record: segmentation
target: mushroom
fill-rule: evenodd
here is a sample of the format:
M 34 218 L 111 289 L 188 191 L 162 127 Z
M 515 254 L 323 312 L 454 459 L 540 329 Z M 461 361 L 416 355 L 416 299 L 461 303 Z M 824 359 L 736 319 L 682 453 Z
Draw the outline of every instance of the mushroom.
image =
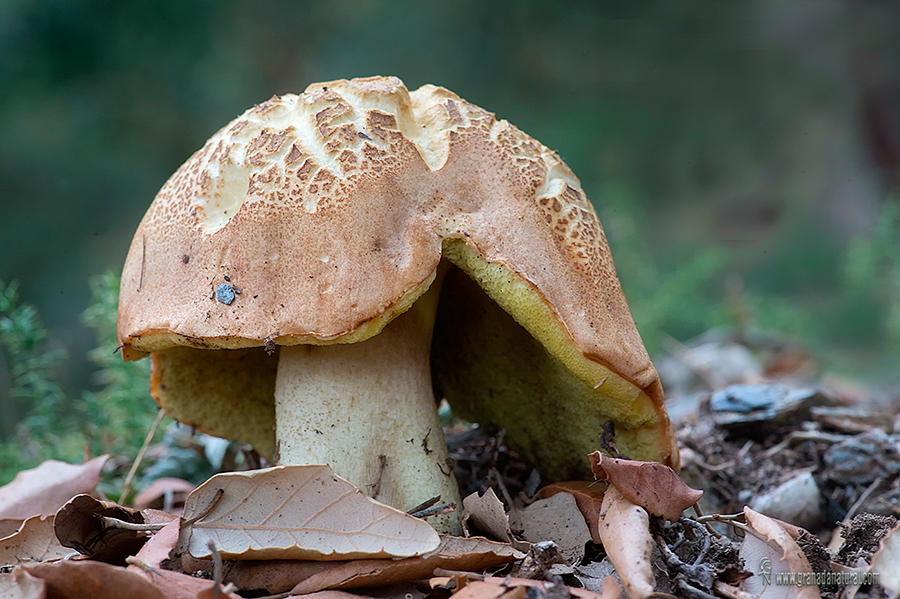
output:
M 464 418 L 507 430 L 507 442 L 535 463 L 548 480 L 589 475 L 588 459 L 605 421 L 615 422 L 619 450 L 635 459 L 656 460 L 678 468 L 678 453 L 659 381 L 627 307 L 600 223 L 579 182 L 557 155 L 513 126 L 443 88 L 427 85 L 410 93 L 397 78 L 372 77 L 311 85 L 302 95 L 277 96 L 249 110 L 218 132 L 167 181 L 146 213 L 132 241 L 121 282 L 117 330 L 124 360 L 152 356 L 151 394 L 172 417 L 214 435 L 244 441 L 279 463 L 324 463 L 379 500 L 405 510 L 433 496 L 459 501 L 436 407 L 434 389 Z M 454 531 L 459 524 L 446 514 L 435 526 Z

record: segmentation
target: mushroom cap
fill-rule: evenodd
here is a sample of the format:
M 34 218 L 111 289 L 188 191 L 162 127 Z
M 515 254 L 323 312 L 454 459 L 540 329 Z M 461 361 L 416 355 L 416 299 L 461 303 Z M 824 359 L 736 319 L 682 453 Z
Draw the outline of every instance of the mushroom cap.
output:
M 169 412 L 178 412 L 182 397 L 195 396 L 211 415 L 199 416 L 190 410 L 175 416 L 211 433 L 246 440 L 271 453 L 270 432 L 250 432 L 250 426 L 226 423 L 225 410 L 211 402 L 223 400 L 239 360 L 262 364 L 259 382 L 265 385 L 274 369 L 263 352 L 279 345 L 350 343 L 368 339 L 412 305 L 432 283 L 442 256 L 460 268 L 538 345 L 590 402 L 605 405 L 596 418 L 612 417 L 624 430 L 646 430 L 632 457 L 660 460 L 677 467 L 677 449 L 665 411 L 660 383 L 629 312 L 599 220 L 577 179 L 556 154 L 507 122 L 439 87 L 427 85 L 410 93 L 398 78 L 377 77 L 312 84 L 303 94 L 275 97 L 251 109 L 220 130 L 167 181 L 144 217 L 134 237 L 122 274 L 117 332 L 125 360 L 154 353 L 153 394 Z M 183 347 L 204 350 L 243 350 L 218 367 L 211 356 L 200 366 Z M 457 372 L 440 380 L 441 389 L 466 376 Z M 201 382 L 213 371 L 220 372 L 219 383 Z M 446 345 L 470 343 L 445 334 Z M 263 396 L 260 418 L 266 422 Z

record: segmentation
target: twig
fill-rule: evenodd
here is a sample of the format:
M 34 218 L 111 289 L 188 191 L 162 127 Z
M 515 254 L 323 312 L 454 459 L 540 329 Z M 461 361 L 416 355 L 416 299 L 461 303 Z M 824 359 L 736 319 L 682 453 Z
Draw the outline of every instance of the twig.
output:
M 499 488 L 504 498 L 511 509 L 515 509 L 515 507 L 511 496 L 504 482 L 501 474 L 495 466 L 492 466 L 489 471 L 490 476 L 496 480 Z
M 677 590 L 680 591 L 680 595 L 689 599 L 712 599 L 714 596 L 690 584 L 682 578 L 676 579 L 675 584 Z
M 182 529 L 187 526 L 190 526 L 206 517 L 214 508 L 219 502 L 224 495 L 224 489 L 218 488 L 216 492 L 208 505 L 196 516 L 190 519 L 182 521 L 181 527 Z
M 133 565 L 151 574 L 162 575 L 157 569 L 136 557 L 134 556 L 126 556 L 126 563 Z
M 718 580 L 713 582 L 713 590 L 718 594 L 728 599 L 757 599 L 756 596 L 729 585 Z
M 372 498 L 377 498 L 379 494 L 382 483 L 387 461 L 387 457 L 384 455 L 379 455 L 379 467 L 378 476 L 376 481 L 372 488 L 371 495 Z
M 439 502 L 442 496 L 438 495 L 429 499 L 413 508 L 407 511 L 407 514 L 414 515 L 419 512 L 427 509 L 433 506 Z
M 695 357 L 695 351 L 669 335 L 663 334 L 662 340 L 664 348 L 674 357 L 685 365 L 696 374 L 709 388 L 714 390 L 726 387 L 728 383 L 718 372 L 706 365 L 701 364 Z
M 848 524 L 852 519 L 856 513 L 873 492 L 879 488 L 884 481 L 884 477 L 880 477 L 874 481 L 870 485 L 850 508 L 847 513 L 843 521 L 844 524 Z
M 728 460 L 722 463 L 714 465 L 706 462 L 699 457 L 692 457 L 691 463 L 695 464 L 705 470 L 713 472 L 720 472 L 732 467 L 735 465 L 735 460 Z
M 733 523 L 737 522 L 744 517 L 743 512 L 738 514 L 710 514 L 696 517 L 696 521 L 700 523 L 705 523 L 711 521 L 729 523 Z
M 411 516 L 419 518 L 424 518 L 436 515 L 455 512 L 457 505 L 454 503 L 449 503 L 436 506 L 410 513 Z
M 449 570 L 441 568 L 435 568 L 432 574 L 436 577 L 447 577 L 454 578 L 462 576 L 475 581 L 479 581 L 484 580 L 487 576 L 473 572 L 454 570 Z
M 727 515 L 718 514 L 700 515 L 693 520 L 705 526 L 710 533 L 718 538 L 722 538 L 724 536 L 713 529 L 711 525 L 712 522 L 720 522 L 725 524 L 729 524 L 733 526 L 738 525 L 736 528 L 741 528 L 742 524 L 738 521 L 744 517 L 743 513 Z
M 689 518 L 682 517 L 678 519 L 682 524 L 690 526 L 701 533 L 704 538 L 704 543 L 692 565 L 697 567 L 705 557 L 711 545 L 711 536 L 706 527 L 699 522 Z
M 101 516 L 101 522 L 105 528 L 109 528 L 122 529 L 136 531 L 157 531 L 162 529 L 167 523 L 159 523 L 155 524 L 147 523 L 132 523 L 115 518 L 106 516 Z
M 120 501 L 124 503 L 132 480 L 162 420 L 165 414 L 164 410 L 160 409 L 158 414 L 146 437 L 138 455 L 132 465 L 132 466 L 125 479 L 120 496 Z
M 599 439 L 599 447 L 604 450 L 613 458 L 625 458 L 619 452 L 615 439 L 615 430 L 614 423 L 609 420 L 604 422 Z
M 213 580 L 214 584 L 213 591 L 213 599 L 219 599 L 222 589 L 223 569 L 222 556 L 213 540 L 209 540 L 207 545 L 212 554 L 213 568 Z
M 796 441 L 821 441 L 829 443 L 838 443 L 847 439 L 847 435 L 834 434 L 817 431 L 794 431 L 788 435 L 785 439 L 768 449 L 758 455 L 758 459 L 764 459 L 770 457 Z

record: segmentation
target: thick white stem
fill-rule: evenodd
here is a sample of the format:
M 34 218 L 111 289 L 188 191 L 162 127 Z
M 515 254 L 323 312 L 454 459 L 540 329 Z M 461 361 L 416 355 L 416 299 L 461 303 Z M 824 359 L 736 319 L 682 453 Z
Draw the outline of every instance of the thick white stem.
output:
M 278 454 L 281 464 L 327 463 L 340 475 L 380 501 L 405 511 L 438 494 L 445 503 L 454 502 L 461 505 L 433 395 L 429 356 L 435 308 L 428 293 L 407 312 L 393 321 L 379 334 L 361 343 L 324 346 L 282 346 L 275 389 Z M 428 519 L 439 531 L 459 533 L 459 524 L 455 513 Z

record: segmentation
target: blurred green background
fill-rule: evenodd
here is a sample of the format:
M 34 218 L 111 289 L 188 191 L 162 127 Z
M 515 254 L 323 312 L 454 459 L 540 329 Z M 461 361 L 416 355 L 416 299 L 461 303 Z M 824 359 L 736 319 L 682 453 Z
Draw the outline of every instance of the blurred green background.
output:
M 89 276 L 120 269 L 140 218 L 167 177 L 216 130 L 245 109 L 277 93 L 300 92 L 312 82 L 378 74 L 396 74 L 412 89 L 428 82 L 446 86 L 559 151 L 579 177 L 603 220 L 634 316 L 652 354 L 659 352 L 668 336 L 684 341 L 716 325 L 773 332 L 801 341 L 831 369 L 891 384 L 900 382 L 896 364 L 900 332 L 900 237 L 896 211 L 900 158 L 900 4 L 865 0 L 706 2 L 556 2 L 480 0 L 307 1 L 151 0 L 140 2 L 53 0 L 0 1 L 0 281 L 20 281 L 19 297 L 37 308 L 50 333 L 47 343 L 69 357 L 53 364 L 64 392 L 72 396 L 99 386 L 87 354 L 99 342 L 80 317 L 90 302 Z M 0 362 L 0 395 L 10 387 L 8 370 Z

